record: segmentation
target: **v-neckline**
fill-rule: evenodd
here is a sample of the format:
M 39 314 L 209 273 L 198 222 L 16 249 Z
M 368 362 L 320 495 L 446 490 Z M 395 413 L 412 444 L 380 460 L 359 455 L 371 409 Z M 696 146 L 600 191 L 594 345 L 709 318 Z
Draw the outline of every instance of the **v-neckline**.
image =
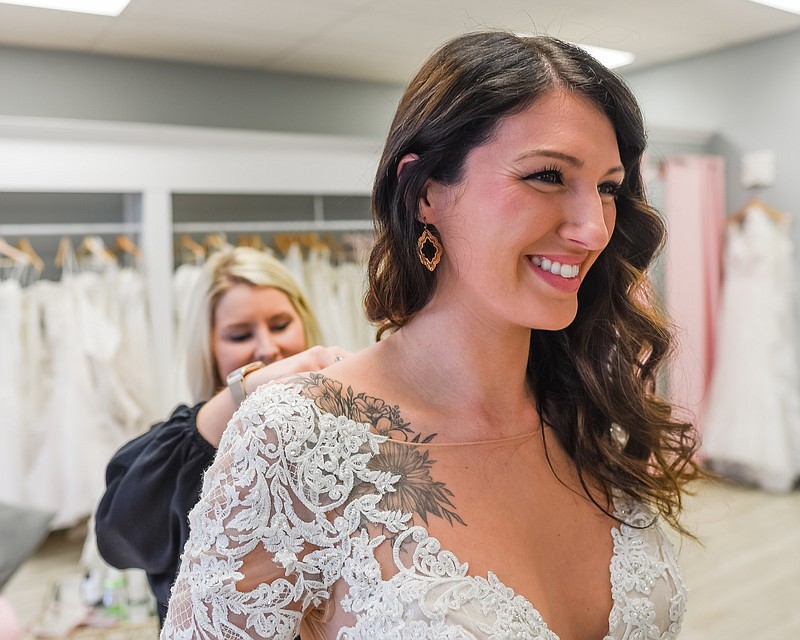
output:
M 432 543 L 435 548 L 439 549 L 439 553 L 445 552 L 451 556 L 455 565 L 467 567 L 466 574 L 461 578 L 470 582 L 486 581 L 487 583 L 492 582 L 492 577 L 497 584 L 514 598 L 519 597 L 527 604 L 540 622 L 542 626 L 552 637 L 547 640 L 561 640 L 560 636 L 552 630 L 548 622 L 530 599 L 509 586 L 494 572 L 490 571 L 484 576 L 477 576 L 469 574 L 468 563 L 462 562 L 457 555 L 443 546 L 438 538 L 430 535 L 425 527 L 421 525 L 415 525 L 409 528 L 424 531 L 426 543 Z M 615 562 L 625 550 L 625 546 L 616 544 L 615 532 L 620 536 L 624 535 L 621 529 L 622 525 L 610 527 L 609 532 L 612 542 L 612 553 L 609 560 L 609 582 L 608 587 L 611 592 L 612 605 L 606 618 L 606 629 L 602 640 L 609 638 L 613 628 L 613 619 L 615 611 L 621 605 L 617 599 L 617 594 L 621 592 L 616 583 L 613 568 Z M 629 514 L 619 506 L 617 498 L 613 496 L 614 515 L 621 518 Z

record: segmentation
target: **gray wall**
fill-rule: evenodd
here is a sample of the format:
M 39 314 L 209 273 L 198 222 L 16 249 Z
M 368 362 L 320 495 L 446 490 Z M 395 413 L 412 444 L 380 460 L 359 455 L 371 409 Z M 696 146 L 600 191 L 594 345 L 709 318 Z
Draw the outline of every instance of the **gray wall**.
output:
M 242 69 L 6 47 L 0 47 L 0 115 L 24 116 L 152 123 L 384 138 L 403 88 L 396 85 L 296 76 Z
M 794 245 L 800 246 L 800 150 L 800 30 L 776 37 L 636 73 L 626 74 L 626 79 L 639 99 L 649 127 L 705 130 L 715 132 L 708 152 L 724 155 L 726 163 L 726 209 L 729 214 L 738 210 L 752 198 L 758 198 L 778 209 L 792 214 Z M 775 151 L 777 175 L 774 186 L 750 190 L 741 187 L 740 166 L 742 153 L 765 149 Z M 794 299 L 795 333 L 800 329 L 800 295 Z M 800 251 L 795 251 L 795 280 L 800 276 Z
M 693 129 L 715 132 L 708 151 L 726 156 L 727 169 L 727 210 L 732 213 L 754 196 L 773 206 L 800 216 L 800 30 L 784 35 L 624 76 L 641 102 L 648 125 L 653 128 Z M 776 154 L 777 178 L 774 186 L 755 190 L 742 189 L 740 179 L 740 162 L 742 153 L 770 148 Z
M 16 48 L 0 47 L 0 115 L 34 116 L 191 125 L 319 134 L 384 137 L 403 87 L 398 85 L 295 76 L 241 69 Z M 734 212 L 751 197 L 760 197 L 777 208 L 800 213 L 800 30 L 778 37 L 663 66 L 624 75 L 641 102 L 650 128 L 703 130 L 717 133 L 708 149 L 727 158 L 727 209 Z M 742 152 L 771 148 L 776 153 L 778 175 L 775 187 L 749 193 L 739 186 L 739 163 Z

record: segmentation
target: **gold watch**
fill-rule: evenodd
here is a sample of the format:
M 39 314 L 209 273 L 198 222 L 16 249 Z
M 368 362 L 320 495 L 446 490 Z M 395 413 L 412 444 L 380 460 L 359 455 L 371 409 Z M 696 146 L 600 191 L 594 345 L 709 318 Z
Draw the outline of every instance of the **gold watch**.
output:
M 265 366 L 264 362 L 256 361 L 244 365 L 231 372 L 226 378 L 226 382 L 235 404 L 239 406 L 245 398 L 247 394 L 244 381 L 245 376 Z

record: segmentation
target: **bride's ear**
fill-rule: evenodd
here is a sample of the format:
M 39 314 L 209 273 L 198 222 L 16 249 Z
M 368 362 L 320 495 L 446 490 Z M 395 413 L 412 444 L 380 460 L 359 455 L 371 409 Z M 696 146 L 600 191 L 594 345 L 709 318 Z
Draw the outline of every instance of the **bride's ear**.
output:
M 419 155 L 412 153 L 407 153 L 399 162 L 397 168 L 397 176 L 398 178 L 406 167 L 410 164 L 419 159 Z
M 439 183 L 431 179 L 427 179 L 419 194 L 419 218 L 420 222 L 435 223 L 435 214 L 432 210 L 432 201 L 428 194 L 433 188 L 434 192 Z M 398 177 L 414 162 L 419 161 L 419 155 L 412 153 L 408 153 L 402 158 L 398 164 L 397 173 Z
M 451 191 L 435 179 L 428 178 L 419 193 L 419 221 L 435 225 L 440 217 L 442 211 L 449 203 L 448 196 Z M 397 172 L 398 178 L 403 171 L 408 169 L 412 163 L 419 160 L 419 155 L 412 153 L 408 153 L 398 162 Z

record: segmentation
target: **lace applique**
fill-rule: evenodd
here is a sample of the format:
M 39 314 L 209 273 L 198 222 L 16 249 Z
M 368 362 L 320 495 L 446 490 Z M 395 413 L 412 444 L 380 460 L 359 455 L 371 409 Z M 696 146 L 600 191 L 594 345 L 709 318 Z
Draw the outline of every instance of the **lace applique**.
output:
M 503 584 L 492 572 L 485 577 L 468 576 L 468 567 L 421 526 L 407 526 L 412 514 L 377 508 L 383 495 L 394 491 L 400 476 L 367 467 L 387 437 L 371 433 L 368 425 L 322 411 L 297 388 L 273 383 L 246 398 L 226 431 L 217 458 L 205 477 L 202 499 L 190 514 L 191 530 L 162 638 L 295 638 L 304 610 L 321 605 L 339 579 L 348 586 L 338 605 L 353 618 L 352 626 L 340 629 L 339 639 L 451 640 L 559 640 L 530 602 Z M 620 499 L 617 512 L 630 524 L 613 529 L 614 552 L 610 567 L 613 603 L 606 640 L 670 640 L 678 635 L 687 597 L 671 545 L 646 511 Z M 273 568 L 247 579 L 258 585 L 251 590 L 237 591 L 244 564 L 250 554 L 266 554 Z M 390 544 L 395 573 L 386 580 L 375 551 Z M 370 535 L 376 528 L 386 535 Z
M 617 516 L 623 518 L 627 522 L 612 530 L 614 550 L 610 567 L 613 605 L 609 620 L 610 633 L 606 639 L 622 638 L 633 640 L 670 640 L 678 636 L 686 607 L 687 595 L 677 559 L 671 543 L 658 525 L 653 523 L 653 516 L 632 501 L 617 497 Z M 659 624 L 668 624 L 663 630 Z
M 354 627 L 342 629 L 338 636 L 350 640 L 371 640 L 377 638 L 394 638 L 398 640 L 493 639 L 558 640 L 529 602 L 501 583 L 492 572 L 485 578 L 467 576 L 468 565 L 460 562 L 451 552 L 442 549 L 438 540 L 428 535 L 423 527 L 414 526 L 399 535 L 393 543 L 393 557 L 398 573 L 386 581 L 381 581 L 381 568 L 372 551 L 384 541 L 382 535 L 371 541 L 364 531 L 355 544 L 352 559 L 342 576 L 349 586 L 349 594 L 342 599 L 343 609 L 356 615 L 357 623 Z M 406 565 L 401 561 L 400 550 L 412 542 L 411 565 Z

